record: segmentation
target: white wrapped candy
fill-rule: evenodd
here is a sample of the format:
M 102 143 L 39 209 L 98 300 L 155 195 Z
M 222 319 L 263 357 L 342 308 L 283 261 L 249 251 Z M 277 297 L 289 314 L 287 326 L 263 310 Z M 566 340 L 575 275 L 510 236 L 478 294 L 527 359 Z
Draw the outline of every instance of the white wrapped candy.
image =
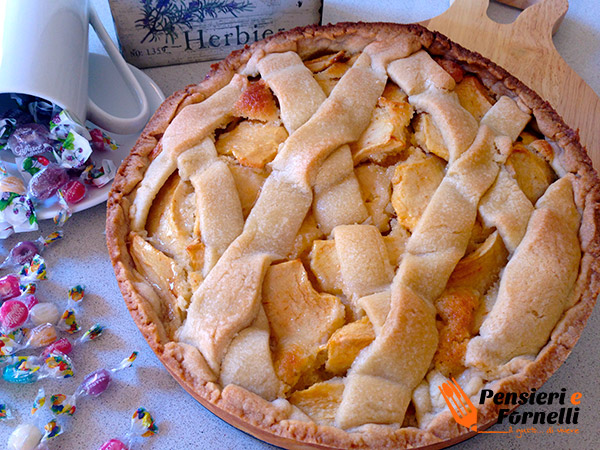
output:
M 52 303 L 45 302 L 43 303 L 39 303 L 34 306 L 29 313 L 29 317 L 36 326 L 48 323 L 55 325 L 58 321 L 60 314 L 58 309 L 56 305 Z
M 40 442 L 43 436 L 39 428 L 31 424 L 20 424 L 13 432 L 10 436 L 7 443 L 7 450 L 34 450 Z

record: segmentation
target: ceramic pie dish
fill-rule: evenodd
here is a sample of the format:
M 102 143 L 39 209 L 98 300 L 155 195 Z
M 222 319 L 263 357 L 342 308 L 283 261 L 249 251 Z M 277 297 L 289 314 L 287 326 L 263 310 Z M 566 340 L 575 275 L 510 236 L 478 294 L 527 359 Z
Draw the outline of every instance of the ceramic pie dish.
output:
M 490 61 L 418 25 L 376 24 L 339 24 L 291 30 L 234 53 L 214 67 L 203 83 L 180 90 L 163 103 L 118 171 L 108 202 L 107 241 L 116 276 L 128 308 L 144 336 L 173 377 L 204 406 L 233 425 L 271 443 L 288 448 L 363 448 L 446 447 L 475 433 L 455 422 L 439 388 L 453 378 L 475 403 L 482 389 L 520 394 L 539 388 L 565 360 L 581 333 L 598 295 L 598 178 L 575 132 L 534 92 Z M 495 423 L 500 406 L 490 401 L 478 406 L 478 429 Z

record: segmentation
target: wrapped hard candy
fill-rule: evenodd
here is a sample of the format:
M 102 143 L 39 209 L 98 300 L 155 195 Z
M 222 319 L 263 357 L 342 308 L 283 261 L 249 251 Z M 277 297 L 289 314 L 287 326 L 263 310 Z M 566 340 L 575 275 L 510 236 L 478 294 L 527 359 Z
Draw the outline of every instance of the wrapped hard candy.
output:
M 72 363 L 68 356 L 61 354 L 53 353 L 44 358 L 36 356 L 12 356 L 8 357 L 8 365 L 2 371 L 2 378 L 7 382 L 19 384 L 28 384 L 36 382 L 44 378 L 68 378 L 74 375 Z
M 96 397 L 102 394 L 107 389 L 111 382 L 111 374 L 108 370 L 104 369 L 100 369 L 87 375 L 84 379 L 79 389 L 86 394 L 91 396 Z
M 18 276 L 13 274 L 10 274 L 0 278 L 0 301 L 5 301 L 17 297 L 21 294 L 20 289 L 20 280 Z
M 29 311 L 26 305 L 22 302 L 18 300 L 9 300 L 4 302 L 0 308 L 0 320 L 2 331 L 5 332 L 11 331 L 22 326 L 26 322 L 29 315 Z
M 35 450 L 42 439 L 43 435 L 39 428 L 32 424 L 20 424 L 12 433 L 9 438 L 7 444 L 7 450 Z
M 58 339 L 58 335 L 55 326 L 49 323 L 45 323 L 37 326 L 30 330 L 27 336 L 27 340 L 26 347 L 36 348 L 45 347 L 53 343 Z
M 117 439 L 111 439 L 105 443 L 101 446 L 100 450 L 129 450 L 129 447 L 121 441 Z
M 36 325 L 40 325 L 48 323 L 51 324 L 56 324 L 60 317 L 60 313 L 56 305 L 52 303 L 46 302 L 42 302 L 44 303 L 39 303 L 32 308 L 30 312 L 30 318 L 32 322 Z
M 70 180 L 65 169 L 56 164 L 51 163 L 32 177 L 29 186 L 29 193 L 34 199 L 42 201 L 50 198 L 55 195 L 58 190 Z
M 69 334 L 73 334 L 78 332 L 82 329 L 77 319 L 76 309 L 77 307 L 83 299 L 85 294 L 85 289 L 83 285 L 77 285 L 70 288 L 68 292 L 68 300 L 67 307 L 60 317 L 58 327 Z
M 57 340 L 51 344 L 44 350 L 43 355 L 46 355 L 52 353 L 61 353 L 67 355 L 71 353 L 73 349 L 71 342 L 66 338 L 62 338 Z
M 54 142 L 47 127 L 38 123 L 29 123 L 17 127 L 10 136 L 7 142 L 7 146 L 16 157 L 28 157 L 52 151 Z
M 30 262 L 33 257 L 34 256 L 39 253 L 38 247 L 34 242 L 30 241 L 24 241 L 18 243 L 11 251 L 9 255 L 12 260 L 17 264 L 22 265 Z
M 78 203 L 85 198 L 87 191 L 86 186 L 78 180 L 71 180 L 62 187 L 63 194 L 66 201 L 69 205 L 72 205 Z
M 44 250 L 47 247 L 55 241 L 62 239 L 63 235 L 62 231 L 58 231 L 52 233 L 46 237 L 41 237 L 33 241 L 22 241 L 18 243 L 10 250 L 9 254 L 0 267 L 15 266 L 21 266 L 25 264 L 30 264 L 35 256 L 41 254 Z

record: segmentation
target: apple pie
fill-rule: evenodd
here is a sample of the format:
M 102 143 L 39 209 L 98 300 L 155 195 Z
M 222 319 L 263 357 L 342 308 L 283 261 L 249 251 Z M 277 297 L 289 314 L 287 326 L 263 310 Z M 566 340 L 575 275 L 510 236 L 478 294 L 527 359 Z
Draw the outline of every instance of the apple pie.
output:
M 388 24 L 339 24 L 291 30 L 236 52 L 214 67 L 204 82 L 176 92 L 158 110 L 118 172 L 108 201 L 107 240 L 118 283 L 135 322 L 171 374 L 203 405 L 232 424 L 266 441 L 289 448 L 398 448 L 450 444 L 474 434 L 454 421 L 438 388 L 453 377 L 476 403 L 482 388 L 503 392 L 526 392 L 543 384 L 568 356 L 589 317 L 599 289 L 599 180 L 577 136 L 539 96 L 494 63 L 421 26 Z M 499 406 L 489 402 L 479 407 L 479 428 L 494 422 Z

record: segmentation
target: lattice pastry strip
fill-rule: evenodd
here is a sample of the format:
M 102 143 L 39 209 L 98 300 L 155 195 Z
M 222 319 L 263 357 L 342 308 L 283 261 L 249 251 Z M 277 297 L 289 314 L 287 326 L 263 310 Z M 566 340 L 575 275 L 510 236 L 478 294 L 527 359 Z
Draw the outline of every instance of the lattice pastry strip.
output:
M 360 187 L 354 171 L 352 156 L 349 146 L 344 145 L 332 153 L 323 163 L 317 174 L 314 186 L 314 197 L 312 209 L 315 218 L 322 232 L 327 235 L 337 226 L 344 224 L 361 223 L 367 219 L 368 213 L 362 198 Z
M 530 217 L 534 209 L 532 204 L 522 191 L 513 177 L 502 167 L 494 184 L 482 199 L 479 207 L 479 211 L 487 227 L 496 227 L 503 239 L 506 246 L 510 253 L 514 252 L 525 234 Z
M 284 384 L 280 381 L 274 367 L 269 346 L 270 336 L 270 326 L 263 307 L 261 306 L 254 322 L 248 327 L 240 331 L 232 340 L 222 362 L 219 382 L 224 386 L 231 384 L 235 384 L 251 391 L 270 401 L 280 397 L 286 389 Z
M 205 246 L 203 273 L 205 278 L 227 248 L 242 231 L 244 222 L 241 204 L 233 177 L 226 163 L 218 158 L 215 146 L 211 138 L 207 138 L 199 144 L 178 155 L 177 162 L 180 176 L 184 180 L 190 180 L 196 192 L 196 218 L 200 235 Z
M 261 75 L 278 98 L 280 106 L 282 120 L 289 134 L 291 134 L 310 119 L 326 98 L 322 89 L 313 77 L 312 73 L 304 64 L 300 57 L 294 52 L 269 54 L 258 62 L 257 66 Z
M 445 145 L 448 150 L 448 161 L 452 162 L 458 158 L 463 152 L 467 150 L 477 134 L 478 126 L 477 122 L 470 113 L 461 106 L 457 96 L 454 92 L 448 92 L 434 88 L 430 88 L 422 93 L 409 97 L 409 102 L 414 106 L 417 111 L 424 111 L 431 115 L 433 121 L 439 130 L 443 138 Z
M 343 284 L 343 291 L 348 301 L 355 318 L 361 317 L 361 309 L 357 302 L 359 298 L 387 289 L 393 278 L 393 271 L 383 239 L 377 228 L 371 225 L 341 225 L 334 229 L 335 246 L 340 268 L 340 272 Z
M 422 93 L 431 87 L 446 90 L 453 90 L 456 85 L 455 80 L 437 63 L 432 59 L 426 51 L 421 50 L 405 58 L 398 59 L 390 63 L 387 68 L 390 77 L 404 92 L 410 96 Z

